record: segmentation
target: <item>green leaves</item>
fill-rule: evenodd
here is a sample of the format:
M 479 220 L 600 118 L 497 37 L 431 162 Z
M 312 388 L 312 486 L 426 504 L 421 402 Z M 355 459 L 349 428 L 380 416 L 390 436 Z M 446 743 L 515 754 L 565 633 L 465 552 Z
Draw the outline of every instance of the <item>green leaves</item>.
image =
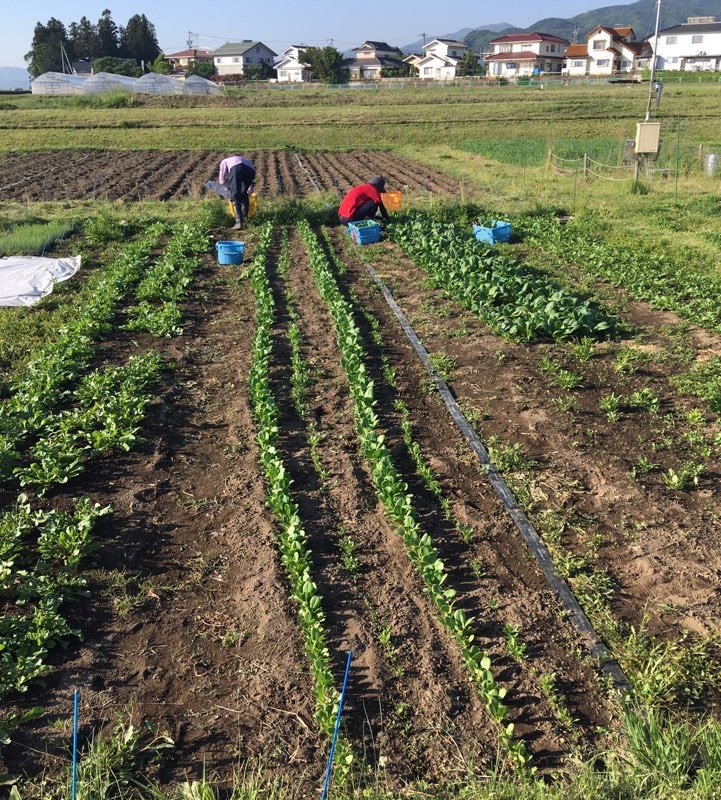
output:
M 365 366 L 365 348 L 350 306 L 341 294 L 323 249 L 306 221 L 300 221 L 297 227 L 305 245 L 320 294 L 327 305 L 334 323 L 343 366 L 347 374 L 354 406 L 357 433 L 364 455 L 368 461 L 378 497 L 403 540 L 414 567 L 425 583 L 426 590 L 441 619 L 460 646 L 464 661 L 472 682 L 486 703 L 490 716 L 501 725 L 508 710 L 501 702 L 507 691 L 497 686 L 491 668 L 491 661 L 473 644 L 472 619 L 462 610 L 454 607 L 455 590 L 444 588 L 447 577 L 444 564 L 428 533 L 422 532 L 416 518 L 412 496 L 408 491 L 408 485 L 401 479 L 383 435 L 377 432 L 378 417 L 369 410 L 375 405 L 373 383 L 368 377 Z M 501 738 L 513 759 L 528 758 L 523 742 L 510 739 L 504 732 L 508 726 L 500 728 Z
M 0 698 L 13 691 L 25 691 L 31 682 L 49 670 L 45 658 L 52 648 L 78 632 L 70 629 L 59 609 L 63 601 L 83 590 L 84 580 L 76 574 L 79 564 L 95 545 L 91 534 L 97 519 L 111 512 L 110 507 L 102 507 L 83 498 L 76 501 L 73 510 L 68 512 L 34 510 L 25 495 L 20 495 L 15 508 L 0 515 L 0 589 L 6 601 L 6 612 L 0 618 Z
M 596 306 L 552 282 L 531 272 L 510 257 L 502 255 L 476 241 L 471 234 L 454 225 L 435 222 L 422 214 L 404 224 L 391 226 L 392 237 L 417 264 L 428 271 L 436 285 L 463 304 L 500 334 L 519 340 L 546 338 L 561 340 L 585 336 L 602 338 L 614 328 L 614 321 L 602 314 Z
M 250 268 L 251 281 L 255 297 L 257 327 L 252 349 L 252 363 L 248 380 L 254 416 L 258 427 L 257 440 L 260 450 L 260 456 L 268 487 L 268 504 L 276 516 L 281 527 L 278 541 L 282 562 L 287 571 L 293 600 L 298 605 L 298 622 L 304 634 L 304 642 L 315 684 L 315 719 L 323 735 L 329 738 L 333 735 L 337 697 L 324 630 L 325 615 L 322 606 L 322 600 L 311 574 L 312 559 L 300 518 L 298 507 L 290 492 L 291 482 L 276 444 L 279 432 L 277 403 L 271 391 L 268 373 L 273 350 L 270 332 L 274 322 L 274 300 L 266 272 L 266 260 L 272 234 L 272 226 L 268 223 L 261 231 L 260 241 Z

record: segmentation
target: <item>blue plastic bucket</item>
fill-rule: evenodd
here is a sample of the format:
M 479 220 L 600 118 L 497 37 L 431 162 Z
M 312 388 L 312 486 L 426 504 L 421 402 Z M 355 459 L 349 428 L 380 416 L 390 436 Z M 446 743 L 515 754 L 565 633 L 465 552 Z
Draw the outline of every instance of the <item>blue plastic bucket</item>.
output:
M 236 241 L 219 241 L 216 245 L 219 264 L 243 264 L 245 242 Z

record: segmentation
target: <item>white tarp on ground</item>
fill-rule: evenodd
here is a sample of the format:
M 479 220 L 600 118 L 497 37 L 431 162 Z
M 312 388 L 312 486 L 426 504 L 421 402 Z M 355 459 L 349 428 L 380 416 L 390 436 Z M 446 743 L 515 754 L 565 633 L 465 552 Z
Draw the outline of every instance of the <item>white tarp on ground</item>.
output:
M 31 256 L 13 256 L 0 259 L 0 306 L 32 306 L 45 296 L 51 293 L 55 283 L 71 278 L 80 268 L 81 256 L 74 256 L 57 259 Z

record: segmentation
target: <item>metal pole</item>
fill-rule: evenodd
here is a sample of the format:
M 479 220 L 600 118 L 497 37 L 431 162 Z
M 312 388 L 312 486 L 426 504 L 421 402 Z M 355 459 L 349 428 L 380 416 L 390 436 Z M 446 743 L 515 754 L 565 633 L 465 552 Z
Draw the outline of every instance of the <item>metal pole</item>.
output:
M 660 14 L 661 0 L 657 0 L 654 44 L 653 48 L 650 79 L 649 82 L 649 91 L 648 100 L 645 118 L 645 123 L 650 120 L 652 101 L 654 90 L 657 52 L 658 48 L 658 41 Z
M 75 688 L 73 698 L 74 705 L 73 714 L 72 754 L 72 783 L 71 794 L 72 800 L 76 800 L 77 794 L 77 737 L 78 729 L 79 707 L 79 691 Z
M 675 203 L 678 199 L 678 189 L 679 167 L 680 136 L 680 114 L 677 117 L 677 141 L 676 146 L 675 169 Z
M 331 747 L 327 766 L 326 775 L 321 797 L 321 800 L 326 800 L 329 786 L 333 760 L 339 729 L 346 691 L 349 674 L 352 658 L 352 651 L 349 650 L 342 688 L 339 700 L 339 704 Z
M 577 192 L 578 174 L 578 166 L 576 166 L 575 173 L 574 181 L 573 200 L 573 212 L 575 215 L 576 209 Z

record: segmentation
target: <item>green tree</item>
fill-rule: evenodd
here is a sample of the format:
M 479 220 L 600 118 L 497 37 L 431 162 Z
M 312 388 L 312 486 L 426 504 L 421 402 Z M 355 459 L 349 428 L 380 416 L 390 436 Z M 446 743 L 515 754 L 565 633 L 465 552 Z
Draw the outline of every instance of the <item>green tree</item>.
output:
M 34 77 L 49 71 L 63 72 L 63 67 L 62 47 L 70 60 L 74 55 L 71 42 L 69 42 L 64 24 L 53 16 L 45 26 L 41 22 L 36 22 L 31 48 L 24 58 L 28 64 L 28 71 Z
M 143 74 L 141 67 L 132 59 L 125 59 L 109 56 L 105 56 L 95 60 L 93 64 L 93 71 L 96 73 L 103 72 L 134 77 L 138 77 Z
M 403 78 L 411 76 L 411 67 L 409 64 L 405 64 L 401 67 L 381 69 L 381 78 Z
M 168 75 L 173 72 L 173 68 L 169 61 L 167 61 L 161 52 L 154 61 L 149 65 L 150 71 L 161 74 Z
M 99 40 L 99 53 L 103 56 L 110 56 L 115 57 L 119 55 L 119 33 L 118 28 L 112 18 L 110 10 L 105 9 L 102 13 L 97 25 L 97 32 Z
M 68 27 L 68 32 L 70 40 L 72 41 L 75 57 L 79 59 L 89 59 L 96 58 L 102 55 L 100 39 L 98 33 L 97 26 L 93 25 L 86 16 L 82 16 L 79 23 L 72 22 Z
M 456 73 L 459 76 L 472 76 L 482 74 L 482 68 L 478 59 L 478 54 L 469 49 L 464 54 L 464 56 L 457 66 Z
M 262 63 L 260 64 L 256 64 L 248 65 L 244 70 L 244 77 L 248 80 L 267 80 L 270 78 L 275 76 L 275 71 L 268 63 Z
M 335 47 L 327 46 L 323 48 L 315 47 L 304 48 L 302 52 L 303 60 L 310 65 L 313 74 L 313 78 L 326 83 L 339 83 L 348 82 L 349 70 L 345 67 L 343 55 Z
M 186 69 L 186 75 L 198 75 L 201 77 L 208 79 L 212 78 L 215 74 L 215 67 L 213 63 L 208 61 L 203 61 L 191 60 Z
M 124 57 L 148 64 L 154 62 L 160 52 L 154 25 L 150 22 L 144 14 L 136 14 L 128 20 L 127 25 L 121 31 L 121 53 Z

